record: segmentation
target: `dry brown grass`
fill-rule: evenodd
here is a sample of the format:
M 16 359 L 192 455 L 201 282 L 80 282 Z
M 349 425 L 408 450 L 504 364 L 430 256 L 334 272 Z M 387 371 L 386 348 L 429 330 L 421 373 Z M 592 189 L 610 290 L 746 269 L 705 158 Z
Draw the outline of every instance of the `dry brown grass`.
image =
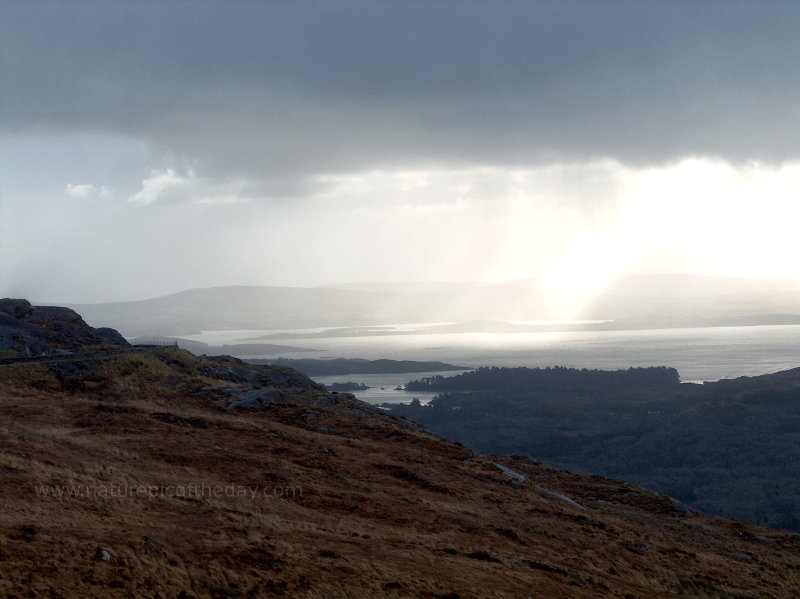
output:
M 341 394 L 333 408 L 318 404 L 319 390 L 295 390 L 291 404 L 252 412 L 228 412 L 218 401 L 224 392 L 197 395 L 204 387 L 226 388 L 235 384 L 201 374 L 196 369 L 216 362 L 182 354 L 120 357 L 105 362 L 88 378 L 97 385 L 60 386 L 44 365 L 0 366 L 0 475 L 3 483 L 0 522 L 0 597 L 44 596 L 65 597 L 521 597 L 800 597 L 800 537 L 697 514 L 679 515 L 667 499 L 615 481 L 566 473 L 522 458 L 484 458 L 368 408 Z M 530 478 L 516 489 L 491 461 L 500 462 Z M 586 512 L 552 498 L 533 485 L 563 493 L 589 508 Z M 52 497 L 52 489 L 80 489 L 79 496 Z

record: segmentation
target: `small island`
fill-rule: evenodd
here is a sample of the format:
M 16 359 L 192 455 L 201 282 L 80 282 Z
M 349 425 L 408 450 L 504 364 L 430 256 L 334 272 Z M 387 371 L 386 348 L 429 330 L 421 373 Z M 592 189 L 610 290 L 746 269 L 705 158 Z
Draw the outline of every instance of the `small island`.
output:
M 334 392 L 346 392 L 363 391 L 369 389 L 369 386 L 365 384 L 353 382 L 338 382 L 336 383 L 331 383 L 324 385 L 327 390 Z

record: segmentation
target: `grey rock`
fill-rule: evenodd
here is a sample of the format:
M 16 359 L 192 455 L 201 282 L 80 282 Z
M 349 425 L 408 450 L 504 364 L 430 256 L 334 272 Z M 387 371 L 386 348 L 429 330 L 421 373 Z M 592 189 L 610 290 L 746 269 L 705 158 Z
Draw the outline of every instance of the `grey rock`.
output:
M 238 394 L 238 400 L 231 403 L 227 408 L 228 410 L 243 409 L 257 409 L 264 406 L 272 404 L 285 404 L 287 401 L 283 393 L 275 389 L 256 389 L 254 390 L 243 391 Z
M 45 355 L 53 355 L 57 350 L 72 351 L 109 346 L 128 347 L 129 345 L 121 335 L 112 329 L 96 329 L 90 326 L 74 311 L 68 308 L 49 306 L 33 306 L 25 299 L 0 299 L 0 350 L 9 350 L 19 357 L 33 357 Z
M 240 392 L 237 397 L 245 400 L 256 399 L 264 403 L 285 403 L 283 393 L 275 389 L 257 389 Z
M 22 319 L 29 318 L 33 312 L 33 307 L 27 300 L 6 298 L 7 299 L 0 299 L 0 312 L 4 312 L 17 319 Z
M 193 394 L 198 395 L 204 396 L 205 395 L 214 394 L 220 391 L 221 390 L 217 387 L 211 386 L 207 386 L 202 388 L 198 391 Z
M 107 327 L 102 327 L 94 329 L 101 342 L 106 345 L 114 345 L 123 347 L 129 345 L 125 338 L 117 331 L 115 329 Z
M 754 540 L 764 542 L 773 542 L 777 539 L 774 538 L 761 535 L 755 535 L 751 538 Z
M 325 407 L 333 407 L 337 402 L 336 398 L 329 396 L 321 396 L 323 395 L 315 397 L 314 401 L 319 405 Z
M 318 427 L 313 430 L 327 434 L 336 435 L 340 435 L 343 433 L 337 429 L 330 427 Z
M 500 464 L 494 462 L 490 462 L 494 465 L 500 469 L 503 473 L 505 475 L 515 480 L 522 481 L 527 481 L 527 477 L 508 468 Z
M 674 509 L 674 514 L 679 517 L 685 516 L 691 513 L 697 513 L 693 509 L 686 504 L 675 498 L 669 497 L 671 503 Z
M 263 403 L 257 399 L 244 399 L 235 401 L 228 405 L 226 410 L 230 411 L 238 409 L 257 409 L 262 407 Z
M 752 556 L 748 554 L 738 553 L 730 553 L 729 555 L 734 558 L 737 559 L 744 561 L 751 561 L 753 560 Z
M 221 365 L 208 369 L 207 375 L 237 383 L 245 383 L 255 388 L 270 387 L 315 389 L 324 393 L 325 389 L 303 374 L 290 368 L 260 365 L 250 365 L 233 358 L 224 356 L 219 359 L 225 361 Z

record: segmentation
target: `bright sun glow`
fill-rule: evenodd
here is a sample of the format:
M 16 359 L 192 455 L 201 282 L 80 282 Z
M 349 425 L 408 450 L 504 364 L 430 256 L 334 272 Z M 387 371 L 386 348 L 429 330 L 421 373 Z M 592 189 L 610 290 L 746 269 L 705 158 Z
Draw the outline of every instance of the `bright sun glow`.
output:
M 403 264 L 427 279 L 505 280 L 526 277 L 546 277 L 555 302 L 569 304 L 596 293 L 624 272 L 679 272 L 740 276 L 800 274 L 796 260 L 798 245 L 792 230 L 800 219 L 800 206 L 795 191 L 800 188 L 800 164 L 771 167 L 755 164 L 736 166 L 713 160 L 689 159 L 665 168 L 635 169 L 610 162 L 576 165 L 559 165 L 525 169 L 490 168 L 404 171 L 374 171 L 357 175 L 329 176 L 314 209 L 322 213 L 329 204 L 348 206 L 331 224 L 343 219 L 380 249 L 387 266 Z
M 114 197 L 103 199 L 102 181 L 64 186 L 64 199 L 49 212 L 61 222 L 69 212 L 74 222 L 92 223 L 90 232 L 113 229 L 128 241 L 104 256 L 109 271 L 117 272 L 125 256 L 152 251 L 144 238 L 125 231 L 130 223 L 171 244 L 169 255 L 202 256 L 210 271 L 227 274 L 201 284 L 185 269 L 172 269 L 172 261 L 158 261 L 159 279 L 171 282 L 168 289 L 233 282 L 230 264 L 236 264 L 237 278 L 254 283 L 304 286 L 345 281 L 505 281 L 535 277 L 543 282 L 551 315 L 569 320 L 621 274 L 674 273 L 738 276 L 800 276 L 800 247 L 795 230 L 800 218 L 800 165 L 732 165 L 719 161 L 691 159 L 665 167 L 636 169 L 608 161 L 583 164 L 559 164 L 528 168 L 483 167 L 451 169 L 385 170 L 320 176 L 315 194 L 301 202 L 244 201 L 242 182 L 219 182 L 201 173 L 157 172 L 143 183 L 140 201 L 113 207 Z M 3 255 L 24 255 L 24 240 L 35 238 L 44 220 L 30 221 L 20 212 L 16 247 L 4 235 Z M 186 228 L 209 226 L 209 230 L 237 232 L 235 236 L 221 235 L 213 246 L 202 236 L 175 236 L 175 222 Z M 65 271 L 60 286 L 89 284 Z M 21 267 L 8 275 L 9 283 L 34 270 Z M 126 270 L 137 273 L 144 263 L 138 260 Z M 99 260 L 96 253 L 69 261 Z M 53 233 L 53 244 L 70 245 Z M 124 210 L 125 220 L 113 220 Z
M 551 302 L 564 317 L 576 317 L 582 307 L 622 274 L 632 272 L 681 272 L 738 276 L 782 276 L 798 274 L 797 256 L 800 245 L 794 231 L 800 218 L 800 202 L 797 197 L 800 181 L 800 164 L 775 167 L 752 165 L 736 168 L 725 163 L 692 159 L 667 168 L 638 171 L 616 167 L 619 192 L 613 210 L 606 211 L 602 219 L 575 236 L 567 250 L 553 262 L 547 276 L 547 288 Z
M 736 168 L 725 163 L 702 160 L 688 160 L 670 168 L 646 171 L 631 177 L 631 186 L 627 196 L 629 210 L 639 208 L 640 225 L 654 233 L 641 248 L 643 254 L 657 256 L 657 260 L 668 262 L 670 251 L 683 261 L 681 270 L 700 274 L 715 274 L 741 276 L 798 275 L 798 241 L 794 230 L 800 216 L 800 202 L 797 193 L 800 176 L 800 164 L 771 167 L 753 164 Z

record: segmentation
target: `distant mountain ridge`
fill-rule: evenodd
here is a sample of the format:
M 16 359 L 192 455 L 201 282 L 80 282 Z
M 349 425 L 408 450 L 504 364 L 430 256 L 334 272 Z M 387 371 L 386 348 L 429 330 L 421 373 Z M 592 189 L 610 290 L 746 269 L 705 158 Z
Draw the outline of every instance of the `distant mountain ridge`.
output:
M 528 279 L 504 283 L 443 283 L 365 284 L 302 288 L 296 287 L 236 286 L 189 290 L 166 296 L 133 302 L 70 305 L 96 326 L 113 326 L 127 336 L 192 334 L 205 330 L 261 330 L 372 326 L 400 323 L 563 320 L 565 316 L 542 280 Z M 787 278 L 751 279 L 663 275 L 661 276 L 622 276 L 594 297 L 581 298 L 581 310 L 568 318 L 592 320 L 614 320 L 616 328 L 635 328 L 764 324 L 800 324 L 800 280 Z

